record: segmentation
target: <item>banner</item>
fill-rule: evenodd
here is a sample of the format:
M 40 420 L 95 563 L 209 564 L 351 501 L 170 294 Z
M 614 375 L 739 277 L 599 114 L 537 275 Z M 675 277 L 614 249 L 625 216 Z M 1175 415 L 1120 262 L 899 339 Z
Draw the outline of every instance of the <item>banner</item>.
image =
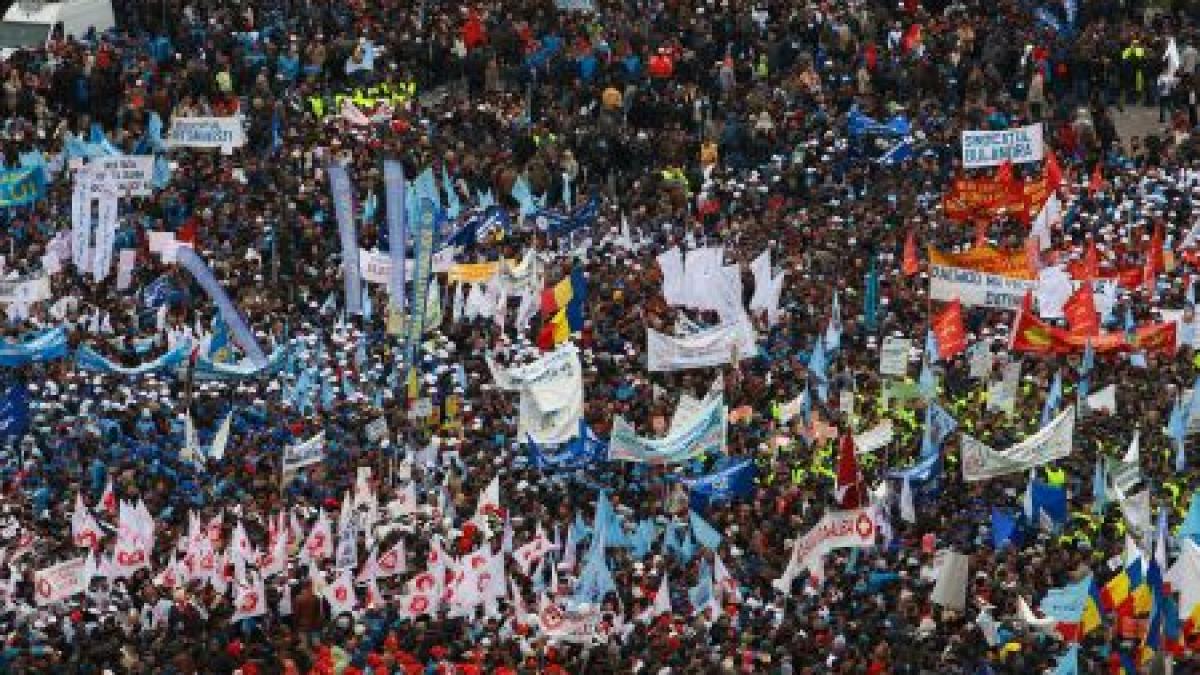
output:
M 948 219 L 962 223 L 991 220 L 995 216 L 1001 213 L 1011 214 L 1024 224 L 1031 224 L 1040 211 L 1051 191 L 1050 187 L 1043 176 L 1020 180 L 1015 180 L 1010 183 L 999 180 L 994 176 L 954 179 L 943 196 L 943 211 Z
M 352 188 L 347 169 L 342 163 L 332 163 L 327 170 L 340 239 L 344 285 L 345 309 L 347 314 L 362 314 L 362 294 L 358 255 L 357 235 L 354 220 L 354 202 Z
M 962 253 L 947 253 L 932 247 L 927 248 L 930 264 L 961 268 L 1017 279 L 1037 280 L 1037 272 L 1031 268 L 1028 257 L 1023 248 L 1006 251 L 989 246 L 976 246 Z
M 386 218 L 387 224 L 390 268 L 385 274 L 391 306 L 398 310 L 404 308 L 406 288 L 406 265 L 408 228 L 406 196 L 407 192 L 402 163 L 394 160 L 385 160 L 384 165 L 384 181 L 386 201 Z
M 1015 279 L 973 270 L 933 264 L 930 268 L 930 299 L 940 301 L 960 300 L 963 305 L 1007 309 L 1014 309 L 1020 307 L 1026 293 L 1037 288 L 1038 284 L 1036 280 Z
M 749 458 L 742 458 L 713 473 L 681 481 L 688 487 L 691 504 L 702 506 L 715 501 L 725 501 L 735 498 L 749 496 L 753 491 L 755 478 L 757 470 L 753 460 Z
M 756 340 L 753 329 L 746 321 L 725 324 L 683 337 L 670 336 L 651 329 L 647 330 L 648 369 L 652 372 L 671 371 L 728 365 L 736 356 L 739 360 L 754 357 L 757 352 Z
M 1007 161 L 1016 164 L 1040 161 L 1044 158 L 1043 132 L 1041 123 L 1000 131 L 979 131 L 963 130 L 962 135 L 962 163 L 965 168 L 973 168 L 997 166 Z
M 34 579 L 35 601 L 40 606 L 60 602 L 65 599 L 85 591 L 90 580 L 86 575 L 87 560 L 84 556 L 70 561 L 63 562 L 45 569 L 35 572 Z
M 49 276 L 43 275 L 29 279 L 21 280 L 6 280 L 0 281 L 0 304 L 22 303 L 27 304 L 48 300 L 52 297 Z
M 417 209 L 418 219 L 414 239 L 414 267 L 412 299 L 408 306 L 411 308 L 410 319 L 406 327 L 405 347 L 406 363 L 408 367 L 412 367 L 415 348 L 421 337 L 427 306 L 429 283 L 432 270 L 432 263 L 437 223 L 435 216 L 436 205 L 427 199 L 421 199 Z
M 75 355 L 77 366 L 83 370 L 107 374 L 118 374 L 130 377 L 173 370 L 189 358 L 192 346 L 190 342 L 185 340 L 168 352 L 152 360 L 133 367 L 127 367 L 121 366 L 98 353 L 86 345 L 80 345 L 77 349 Z
M 45 196 L 46 182 L 44 170 L 40 167 L 32 167 L 8 171 L 0 171 L 0 207 L 12 207 L 29 205 Z
M 705 454 L 724 454 L 727 428 L 727 412 L 722 396 L 712 397 L 706 406 L 688 419 L 688 424 L 672 430 L 666 437 L 659 439 L 646 439 L 638 436 L 632 426 L 620 416 L 615 416 L 610 441 L 610 460 L 641 462 L 656 464 L 669 464 L 680 463 Z
M 572 343 L 567 343 L 547 357 L 539 360 L 539 371 L 524 380 L 519 402 L 518 439 L 530 439 L 539 444 L 553 444 L 564 443 L 577 435 L 584 410 L 584 401 L 582 367 L 577 349 Z
M 1024 311 L 1018 311 L 1010 336 L 1010 347 L 1013 351 L 1045 355 L 1054 354 L 1062 355 L 1082 354 L 1089 343 L 1096 354 L 1105 354 L 1132 351 L 1150 352 L 1170 356 L 1176 352 L 1176 324 L 1172 322 L 1147 324 L 1137 328 L 1132 335 L 1124 331 L 1103 332 L 1091 336 L 1074 333 L 1066 329 L 1051 325 Z
M 92 192 L 109 192 L 121 196 L 151 196 L 153 186 L 155 157 L 151 155 L 123 155 L 92 158 L 81 168 L 76 171 L 75 181 L 77 186 L 83 185 Z
M 29 392 L 26 385 L 18 383 L 9 386 L 0 399 L 0 437 L 22 437 L 27 433 L 30 421 L 30 413 Z
M 198 356 L 193 366 L 192 377 L 197 381 L 225 380 L 230 381 L 251 379 L 275 374 L 281 372 L 286 364 L 287 351 L 286 347 L 277 347 L 268 358 L 265 363 L 256 363 L 249 359 L 243 361 L 239 363 L 218 363 L 213 361 L 207 356 Z
M 93 281 L 98 283 L 107 277 L 112 267 L 113 253 L 118 222 L 118 197 L 112 192 L 102 192 L 97 200 L 98 204 L 98 212 L 95 231 L 95 245 L 91 253 L 92 273 Z
M 233 149 L 242 147 L 246 141 L 242 117 L 183 117 L 175 116 L 166 140 L 167 148 L 220 148 L 223 154 L 230 154 Z
M 0 341 L 0 367 L 14 367 L 36 362 L 45 362 L 66 357 L 69 352 L 68 340 L 64 328 L 58 327 L 37 333 L 18 342 Z
M 873 506 L 851 510 L 826 512 L 819 522 L 795 543 L 787 568 L 781 578 L 772 583 L 774 587 L 784 593 L 790 593 L 792 582 L 801 570 L 807 570 L 818 582 L 824 578 L 823 559 L 826 554 L 839 548 L 866 548 L 874 546 L 879 527 L 878 517 Z
M 963 477 L 966 482 L 981 481 L 1034 468 L 1069 455 L 1071 451 L 1075 421 L 1075 408 L 1071 405 L 1048 424 L 1033 435 L 1003 452 L 995 451 L 968 434 L 961 434 L 961 448 Z
M 912 345 L 912 340 L 904 338 L 889 337 L 884 338 L 881 346 L 879 371 L 880 375 L 905 376 L 907 372 Z
M 853 439 L 856 449 L 856 454 L 869 454 L 889 444 L 894 439 L 894 430 L 891 420 L 885 420 L 864 433 L 854 435 Z
M 313 437 L 297 445 L 284 446 L 282 460 L 282 468 L 285 475 L 307 466 L 323 461 L 325 448 L 325 432 L 323 431 Z
M 191 247 L 182 246 L 177 249 L 177 259 L 179 264 L 188 270 L 218 308 L 222 319 L 230 329 L 237 344 L 254 363 L 265 363 L 268 359 L 255 339 L 245 319 L 216 279 L 212 272 Z

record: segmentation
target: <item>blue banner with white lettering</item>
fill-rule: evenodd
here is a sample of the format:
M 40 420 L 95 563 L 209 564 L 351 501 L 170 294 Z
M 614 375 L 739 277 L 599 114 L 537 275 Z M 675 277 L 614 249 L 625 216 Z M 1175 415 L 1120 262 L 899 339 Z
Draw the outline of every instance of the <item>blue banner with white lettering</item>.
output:
M 30 421 L 29 408 L 29 393 L 25 383 L 17 383 L 9 386 L 0 400 L 0 437 L 21 437 L 28 431 Z
M 540 209 L 533 215 L 535 223 L 538 229 L 548 232 L 551 236 L 561 236 L 582 228 L 590 226 L 595 223 L 599 213 L 599 199 L 593 195 L 586 203 L 570 213 Z
M 756 467 L 751 459 L 745 458 L 734 462 L 715 472 L 695 478 L 682 480 L 689 489 L 692 508 L 701 510 L 710 503 L 728 501 L 736 498 L 749 496 L 753 490 L 756 471 Z

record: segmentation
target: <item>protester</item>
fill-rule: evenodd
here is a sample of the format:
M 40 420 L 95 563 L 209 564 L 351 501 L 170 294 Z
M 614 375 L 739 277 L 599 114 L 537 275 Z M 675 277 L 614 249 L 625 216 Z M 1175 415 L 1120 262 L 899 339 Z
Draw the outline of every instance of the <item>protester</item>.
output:
M 114 1 L 119 28 L 16 51 L 2 62 L 5 173 L 0 180 L 3 327 L 0 474 L 0 673 L 1010 673 L 1191 672 L 1200 667 L 1200 505 L 1191 435 L 1197 377 L 1195 295 L 1200 139 L 1196 125 L 1197 31 L 1186 2 L 1168 12 L 1131 3 L 846 2 L 433 2 L 198 4 Z M 1165 126 L 1119 138 L 1116 115 L 1157 104 Z

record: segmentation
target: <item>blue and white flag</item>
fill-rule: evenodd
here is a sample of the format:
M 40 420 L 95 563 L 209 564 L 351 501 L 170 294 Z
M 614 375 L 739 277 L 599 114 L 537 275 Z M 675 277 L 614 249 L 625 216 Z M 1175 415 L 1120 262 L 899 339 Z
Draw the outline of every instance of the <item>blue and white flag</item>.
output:
M 361 314 L 361 283 L 359 261 L 359 250 L 354 220 L 353 193 L 347 168 L 339 163 L 333 163 L 327 170 L 340 238 L 344 286 L 345 307 L 348 314 Z
M 536 226 L 540 230 L 545 231 L 552 236 L 559 237 L 579 229 L 589 227 L 595 223 L 599 214 L 599 199 L 593 196 L 584 204 L 573 211 L 565 213 L 546 209 L 539 209 L 533 214 Z
M 386 200 L 386 215 L 390 263 L 389 280 L 390 306 L 400 311 L 405 305 L 405 291 L 408 230 L 408 208 L 406 203 L 407 191 L 402 164 L 398 161 L 390 160 L 384 162 L 384 181 Z
M 203 356 L 198 357 L 193 367 L 193 378 L 199 381 L 234 381 L 258 378 L 277 374 L 283 371 L 287 363 L 289 351 L 284 347 L 277 347 L 264 363 L 256 363 L 249 359 L 236 363 L 219 363 Z
M 30 335 L 18 341 L 0 340 L 0 367 L 14 367 L 26 365 L 31 363 L 52 361 L 66 357 L 69 353 L 69 346 L 65 330 L 59 326 Z
M 208 296 L 217 306 L 222 318 L 233 334 L 233 339 L 253 363 L 263 364 L 267 363 L 267 357 L 257 342 L 245 319 L 216 279 L 209 268 L 191 247 L 182 246 L 177 248 L 177 262 L 189 271 Z
M 683 483 L 688 487 L 693 508 L 703 508 L 713 502 L 721 502 L 748 496 L 753 492 L 756 469 L 754 462 L 748 458 L 742 458 L 718 471 L 692 479 L 684 479 Z
M 470 246 L 496 232 L 508 233 L 511 229 L 512 223 L 508 213 L 502 206 L 494 205 L 481 210 L 476 210 L 469 214 L 456 231 L 451 234 L 446 240 L 446 245 L 465 247 Z
M 648 439 L 638 436 L 634 428 L 620 416 L 615 417 L 610 442 L 610 459 L 614 461 L 625 461 L 655 464 L 678 464 L 707 454 L 724 455 L 727 427 L 727 412 L 722 397 L 711 397 L 706 406 L 696 411 L 689 419 L 689 423 L 671 431 L 666 437 L 658 439 Z
M 134 377 L 152 373 L 159 373 L 173 370 L 189 358 L 192 346 L 189 341 L 183 341 L 173 349 L 154 359 L 133 367 L 124 367 L 105 357 L 86 345 L 81 345 L 77 348 L 75 356 L 78 367 L 84 370 L 107 374 L 117 374 L 129 377 Z
M 939 447 L 943 444 L 946 438 L 958 428 L 958 424 L 951 414 L 941 406 L 935 402 L 930 402 L 928 409 L 927 423 L 930 429 L 931 440 Z
M 1061 370 L 1055 372 L 1054 378 L 1042 412 L 1040 426 L 1045 427 L 1053 418 L 1061 402 L 1063 386 Z
M 0 400 L 0 437 L 22 437 L 28 431 L 30 420 L 29 391 L 24 383 L 15 383 L 8 387 Z

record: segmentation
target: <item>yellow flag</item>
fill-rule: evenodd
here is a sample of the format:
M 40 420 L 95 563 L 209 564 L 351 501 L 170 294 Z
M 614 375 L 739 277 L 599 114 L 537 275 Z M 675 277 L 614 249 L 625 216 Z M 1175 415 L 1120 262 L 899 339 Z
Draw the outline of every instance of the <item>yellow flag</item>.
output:
M 570 337 L 570 329 L 564 308 L 559 310 L 552 319 L 553 329 L 553 338 L 555 346 L 564 342 Z

